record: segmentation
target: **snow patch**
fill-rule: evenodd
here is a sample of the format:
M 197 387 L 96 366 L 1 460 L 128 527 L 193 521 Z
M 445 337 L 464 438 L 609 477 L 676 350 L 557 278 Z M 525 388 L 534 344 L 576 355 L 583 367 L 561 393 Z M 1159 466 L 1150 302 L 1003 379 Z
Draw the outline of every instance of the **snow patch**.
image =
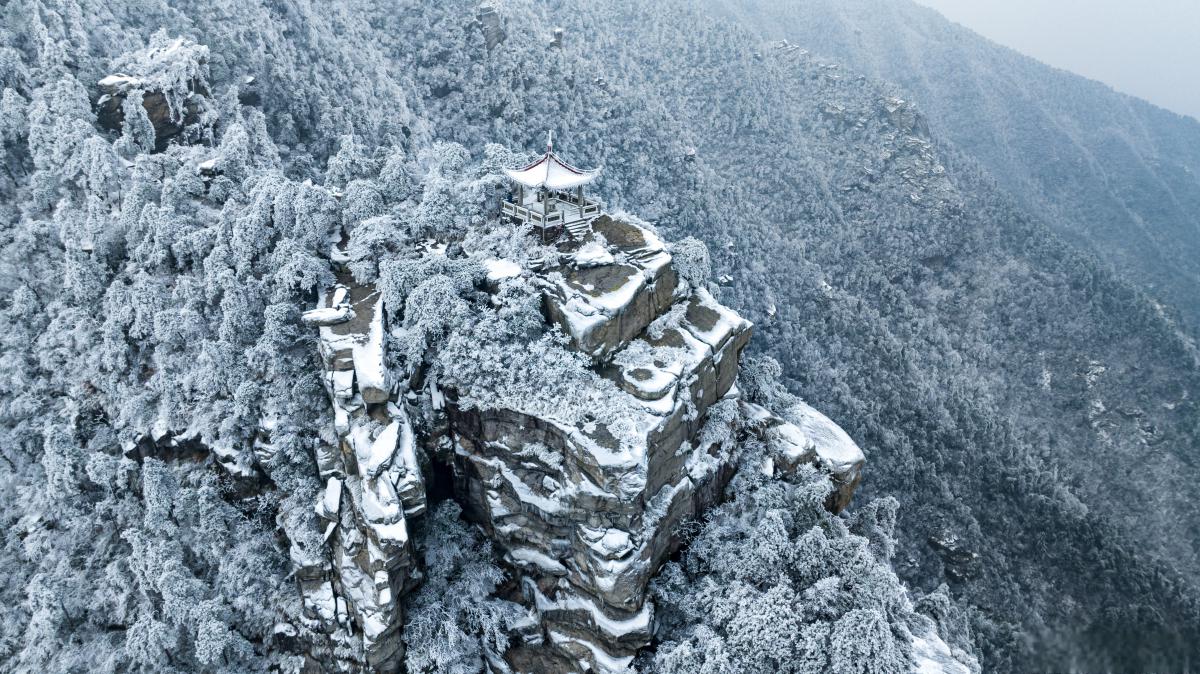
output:
M 535 566 L 546 572 L 556 575 L 564 576 L 568 573 L 566 567 L 559 561 L 531 548 L 526 548 L 522 547 L 511 550 L 508 554 L 514 560 L 520 564 L 531 565 Z
M 311 326 L 331 326 L 347 322 L 351 320 L 355 317 L 355 313 L 348 303 L 337 306 L 320 308 L 306 311 L 301 315 L 301 319 L 304 324 Z
M 487 281 L 491 283 L 497 283 L 503 280 L 519 277 L 522 272 L 521 268 L 517 263 L 507 259 L 490 258 L 482 261 L 482 265 L 485 267 Z
M 118 91 L 124 91 L 133 88 L 139 88 L 142 84 L 142 79 L 122 74 L 112 74 L 103 78 L 98 81 L 98 85 L 105 88 L 115 89 Z
M 319 516 L 329 520 L 336 520 L 340 505 L 342 490 L 342 481 L 336 477 L 329 477 L 321 499 L 316 506 L 316 511 Z
M 588 613 L 596 626 L 607 635 L 616 639 L 639 632 L 648 632 L 652 615 L 651 604 L 645 603 L 638 613 L 628 619 L 622 620 L 612 618 L 607 615 L 588 598 L 574 595 L 569 595 L 557 600 L 550 600 L 534 586 L 532 587 L 538 612 L 544 613 L 555 611 L 579 611 Z
M 354 340 L 353 353 L 354 369 L 360 391 L 366 392 L 369 390 L 386 394 L 389 388 L 384 363 L 384 338 L 383 323 L 384 307 L 382 298 L 379 298 L 372 309 L 373 313 L 366 340 Z M 364 305 L 368 300 L 362 300 Z
M 592 240 L 587 243 L 574 254 L 573 259 L 575 266 L 582 268 L 586 268 L 610 265 L 614 263 L 615 259 L 612 255 L 601 242 L 597 240 Z
M 356 457 L 359 465 L 360 475 L 365 478 L 374 478 L 378 476 L 391 460 L 396 449 L 400 427 L 399 421 L 394 420 L 372 441 L 367 442 L 356 434 L 351 436 L 355 446 Z
M 971 669 L 959 661 L 954 657 L 950 648 L 933 629 L 929 629 L 921 636 L 914 635 L 912 640 L 914 667 L 912 671 L 916 674 L 971 674 Z
M 552 641 L 559 644 L 575 643 L 585 647 L 591 652 L 598 674 L 623 674 L 628 671 L 634 656 L 620 657 L 611 656 L 596 645 L 589 642 L 574 638 L 554 630 L 549 630 L 550 636 Z M 582 662 L 585 671 L 591 668 L 590 663 Z

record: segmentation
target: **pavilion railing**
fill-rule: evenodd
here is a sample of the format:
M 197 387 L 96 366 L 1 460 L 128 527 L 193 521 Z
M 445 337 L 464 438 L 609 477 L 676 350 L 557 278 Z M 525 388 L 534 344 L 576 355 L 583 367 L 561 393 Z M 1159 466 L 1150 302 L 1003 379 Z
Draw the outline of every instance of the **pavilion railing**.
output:
M 553 198 L 557 201 L 572 206 L 585 216 L 599 213 L 600 207 L 597 202 L 589 200 L 585 197 L 581 197 L 567 192 L 555 192 Z
M 563 210 L 555 211 L 545 214 L 539 212 L 510 202 L 505 201 L 502 205 L 502 214 L 508 216 L 542 226 L 548 226 L 559 224 L 563 221 Z
M 594 201 L 572 197 L 567 198 L 556 195 L 551 201 L 563 202 L 567 208 L 552 209 L 549 213 L 544 214 L 540 212 L 509 201 L 504 201 L 502 205 L 502 215 L 543 226 L 548 226 L 560 224 L 567 220 L 583 219 L 600 213 L 600 205 Z

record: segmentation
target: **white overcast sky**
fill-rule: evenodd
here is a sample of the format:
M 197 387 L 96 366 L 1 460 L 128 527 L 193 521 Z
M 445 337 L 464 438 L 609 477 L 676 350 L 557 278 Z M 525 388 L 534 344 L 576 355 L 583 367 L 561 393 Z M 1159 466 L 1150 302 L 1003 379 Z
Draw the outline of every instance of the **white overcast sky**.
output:
M 1162 107 L 1200 119 L 1200 0 L 915 0 L 982 35 L 1046 63 L 1103 82 L 1120 91 L 1143 98 Z

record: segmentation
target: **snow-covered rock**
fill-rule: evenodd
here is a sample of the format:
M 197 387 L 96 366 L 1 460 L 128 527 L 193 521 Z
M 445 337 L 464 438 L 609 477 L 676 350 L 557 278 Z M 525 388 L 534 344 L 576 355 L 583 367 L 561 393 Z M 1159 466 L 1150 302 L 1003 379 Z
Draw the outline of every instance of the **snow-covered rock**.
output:
M 587 248 L 596 241 L 583 242 L 574 254 L 585 253 L 585 259 L 598 264 L 557 266 L 546 268 L 545 311 L 552 321 L 560 325 L 579 350 L 598 359 L 605 359 L 637 337 L 650 323 L 669 308 L 675 299 L 678 280 L 662 241 L 651 230 L 603 215 L 592 222 L 592 230 L 603 238 L 625 261 L 620 263 L 606 249 L 603 253 L 614 259 L 611 263 L 601 264 L 602 256 L 587 254 Z
M 114 65 L 119 70 L 98 80 L 99 95 L 96 102 L 97 120 L 106 128 L 120 130 L 124 123 L 124 102 L 131 94 L 140 93 L 143 107 L 154 129 L 156 149 L 162 151 L 171 139 L 178 137 L 189 127 L 202 122 L 206 105 L 209 49 L 205 46 L 197 44 L 185 38 L 166 38 L 157 35 L 148 48 L 123 55 Z
M 348 303 L 339 306 L 327 307 L 323 307 L 307 311 L 302 314 L 301 319 L 306 325 L 322 327 L 334 325 L 346 322 L 354 318 L 354 312 Z
M 913 663 L 913 674 L 977 674 L 979 670 L 978 663 L 968 654 L 950 648 L 940 636 L 932 624 L 923 625 L 923 629 L 914 629 L 912 641 Z
M 344 312 L 345 320 L 317 322 L 320 326 L 320 350 L 325 371 L 325 382 L 334 409 L 335 431 L 339 439 L 338 447 L 325 447 L 318 453 L 317 464 L 327 485 L 316 508 L 332 554 L 328 571 L 300 584 L 310 613 L 332 630 L 340 617 L 322 608 L 332 596 L 345 607 L 346 616 L 361 630 L 361 648 L 372 671 L 396 672 L 402 659 L 402 613 L 398 599 L 419 581 L 408 520 L 425 512 L 424 478 L 416 455 L 414 431 L 403 405 L 393 400 L 384 361 L 384 315 L 379 293 L 371 286 L 356 285 L 348 274 L 343 274 L 342 284 L 329 289 L 323 296 L 323 306 L 313 311 Z
M 613 256 L 600 241 L 593 240 L 581 247 L 573 256 L 573 262 L 576 267 L 581 268 L 585 268 L 609 265 L 613 264 L 615 260 Z
M 317 309 L 321 349 L 339 446 L 322 448 L 317 463 L 328 486 L 315 506 L 332 549 L 327 579 L 317 574 L 303 584 L 313 615 L 328 615 L 329 595 L 360 632 L 367 661 L 380 664 L 400 652 L 400 598 L 420 576 L 413 557 L 411 520 L 426 509 L 417 443 L 453 467 L 455 498 L 497 547 L 531 616 L 506 658 L 513 671 L 620 673 L 651 640 L 654 608 L 647 598 L 648 582 L 678 545 L 677 527 L 719 501 L 745 433 L 757 433 L 773 446 L 771 472 L 792 470 L 801 463 L 817 463 L 833 474 L 840 487 L 830 509 L 842 508 L 856 485 L 863 454 L 835 424 L 807 406 L 798 406 L 781 418 L 756 405 L 740 404 L 736 383 L 741 352 L 751 338 L 752 325 L 704 290 L 681 287 L 668 250 L 650 226 L 602 214 L 583 235 L 559 241 L 557 258 L 537 265 L 484 256 L 484 287 L 499 296 L 511 284 L 527 284 L 541 291 L 546 319 L 562 328 L 600 382 L 610 382 L 616 414 L 549 406 L 518 397 L 498 401 L 415 374 L 395 385 L 384 364 L 385 313 L 374 287 L 357 285 L 345 270 Z M 424 427 L 415 430 L 408 413 L 427 400 Z
M 754 425 L 771 450 L 769 472 L 779 471 L 790 472 L 802 464 L 814 464 L 830 473 L 836 488 L 826 506 L 833 512 L 839 512 L 847 506 L 861 479 L 861 471 L 866 459 L 863 452 L 844 430 L 824 415 L 803 402 L 799 402 L 785 413 L 786 420 L 755 404 L 743 401 L 740 405 L 747 420 Z
M 459 495 L 469 516 L 478 521 L 519 574 L 524 598 L 539 620 L 536 648 L 555 650 L 537 660 L 541 670 L 617 672 L 649 641 L 652 607 L 645 596 L 649 580 L 679 543 L 673 532 L 681 521 L 699 515 L 719 498 L 729 472 L 735 442 L 728 416 L 707 413 L 715 404 L 736 412 L 736 401 L 726 398 L 734 389 L 739 357 L 751 334 L 751 324 L 701 290 L 687 297 L 676 295 L 676 275 L 662 241 L 648 228 L 603 216 L 593 223 L 596 239 L 566 244 L 578 248 L 564 252 L 576 264 L 537 271 L 535 281 L 543 285 L 546 314 L 568 332 L 577 348 L 595 357 L 595 371 L 616 384 L 630 411 L 618 420 L 563 421 L 517 403 L 505 408 L 456 404 L 468 391 L 446 392 Z M 580 269 L 580 254 L 596 263 Z M 607 239 L 615 256 L 597 242 Z M 610 260 L 588 248 L 594 243 Z

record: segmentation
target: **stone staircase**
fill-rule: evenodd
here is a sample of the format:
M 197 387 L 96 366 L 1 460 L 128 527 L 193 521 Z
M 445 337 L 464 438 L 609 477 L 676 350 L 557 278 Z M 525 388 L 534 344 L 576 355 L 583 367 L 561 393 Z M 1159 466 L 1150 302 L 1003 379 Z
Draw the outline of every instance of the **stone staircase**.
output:
M 663 251 L 659 249 L 644 247 L 627 252 L 627 257 L 631 260 L 638 263 L 647 263 L 661 255 Z
M 585 219 L 565 224 L 564 229 L 568 237 L 574 241 L 582 242 L 588 238 L 592 230 L 591 225 L 592 219 Z

